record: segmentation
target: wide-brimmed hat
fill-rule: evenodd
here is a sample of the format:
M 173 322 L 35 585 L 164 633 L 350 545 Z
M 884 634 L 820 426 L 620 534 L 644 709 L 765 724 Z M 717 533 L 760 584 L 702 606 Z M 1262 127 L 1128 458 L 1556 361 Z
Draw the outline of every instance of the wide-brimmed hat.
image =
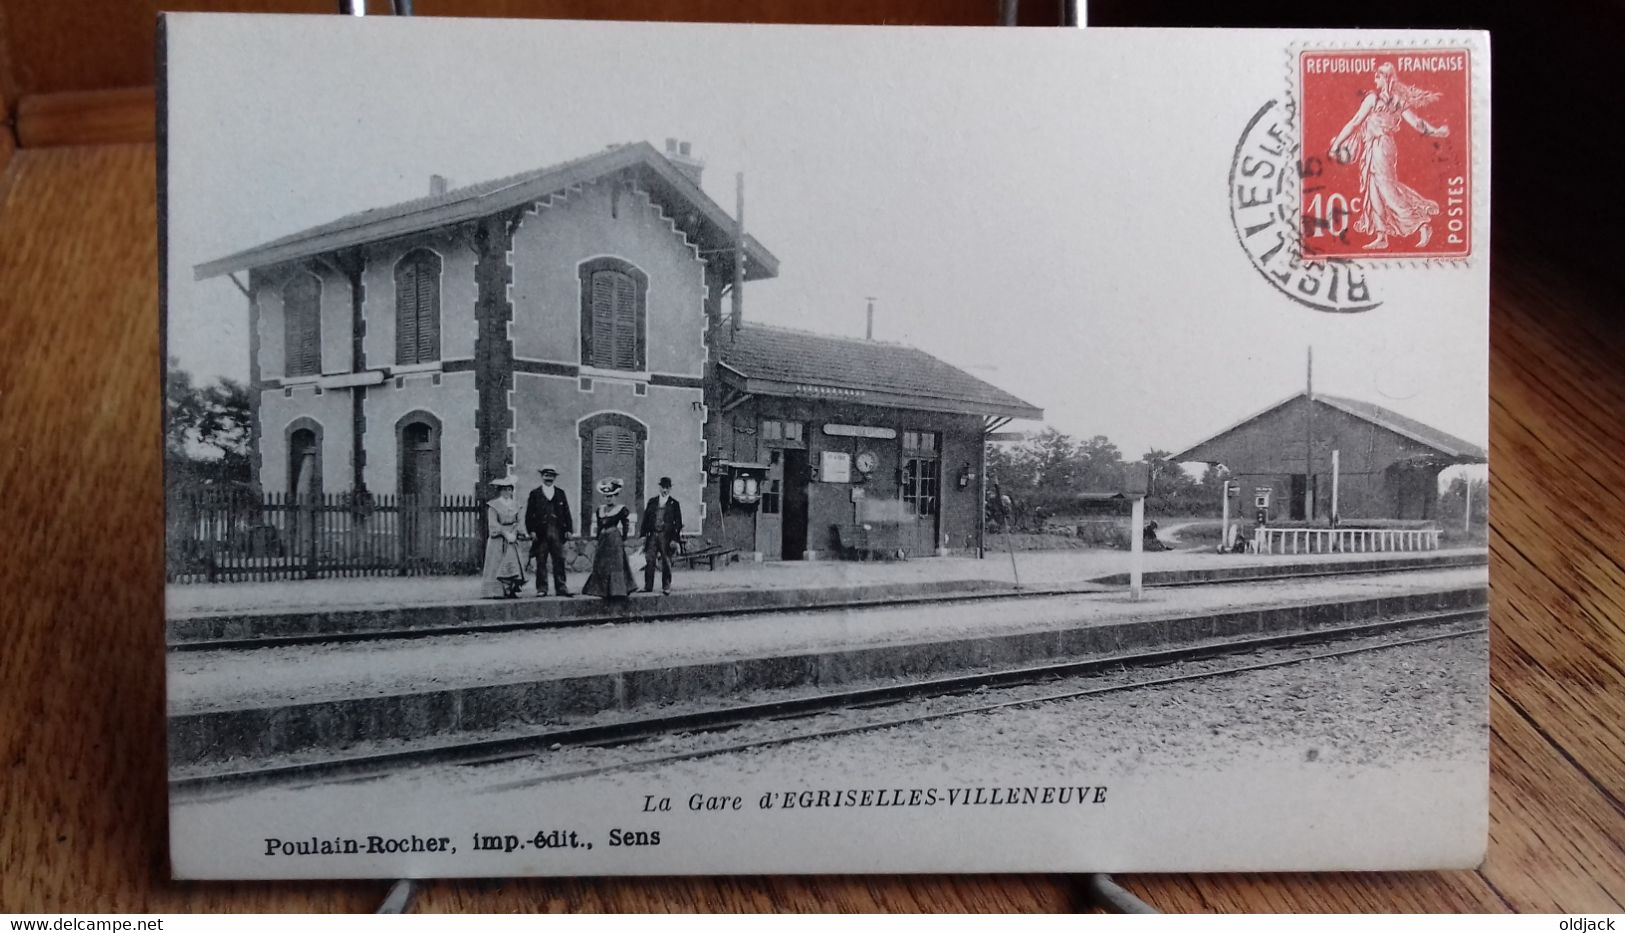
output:
M 622 491 L 624 487 L 624 482 L 618 478 L 607 478 L 600 481 L 596 484 L 596 488 L 601 494 L 608 495 L 615 495 Z
M 491 481 L 490 485 L 496 487 L 511 487 L 516 485 L 515 479 L 511 476 L 503 476 Z
M 546 464 L 539 468 L 539 473 L 544 477 L 549 474 L 552 474 L 556 478 L 559 474 L 559 469 L 555 466 L 551 464 Z

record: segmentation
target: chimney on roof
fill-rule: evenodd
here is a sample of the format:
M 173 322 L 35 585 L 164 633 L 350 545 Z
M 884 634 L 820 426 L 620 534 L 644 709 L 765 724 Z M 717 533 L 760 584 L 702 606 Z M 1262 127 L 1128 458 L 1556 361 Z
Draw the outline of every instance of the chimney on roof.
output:
M 438 174 L 432 174 L 430 180 L 430 196 L 436 196 L 445 194 L 449 186 L 449 178 Z
M 701 176 L 705 165 L 704 161 L 692 156 L 691 142 L 678 140 L 674 137 L 668 137 L 665 141 L 665 158 L 697 186 L 701 184 Z
M 874 308 L 874 297 L 867 297 L 866 328 L 866 340 L 873 340 Z

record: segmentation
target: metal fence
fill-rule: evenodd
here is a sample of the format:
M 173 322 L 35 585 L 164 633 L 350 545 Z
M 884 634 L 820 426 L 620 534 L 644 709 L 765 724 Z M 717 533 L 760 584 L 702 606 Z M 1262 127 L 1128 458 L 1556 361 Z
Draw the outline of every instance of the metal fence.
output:
M 261 495 L 240 491 L 212 491 L 173 495 L 168 504 L 166 536 L 166 579 L 172 583 L 263 581 L 333 577 L 388 576 L 478 573 L 483 556 L 484 504 L 472 496 L 428 498 L 347 493 L 299 496 L 271 493 Z

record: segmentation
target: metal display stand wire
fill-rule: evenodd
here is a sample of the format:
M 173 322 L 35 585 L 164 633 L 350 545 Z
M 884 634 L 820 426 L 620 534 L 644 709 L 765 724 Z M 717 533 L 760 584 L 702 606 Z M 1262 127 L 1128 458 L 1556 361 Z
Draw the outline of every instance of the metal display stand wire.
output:
M 1113 881 L 1109 874 L 1091 873 L 1082 876 L 1083 889 L 1089 903 L 1107 912 L 1131 914 L 1153 914 L 1159 912 Z M 417 882 L 412 879 L 399 879 L 394 882 L 375 913 L 384 914 L 397 914 L 410 912 L 417 892 Z M 1019 0 L 999 0 L 999 26 L 1017 26 Z M 1078 0 L 1060 0 L 1060 20 L 1063 27 L 1079 26 Z M 339 11 L 342 15 L 361 16 L 366 15 L 366 0 L 338 0 Z M 391 13 L 398 16 L 413 16 L 412 0 L 390 0 Z

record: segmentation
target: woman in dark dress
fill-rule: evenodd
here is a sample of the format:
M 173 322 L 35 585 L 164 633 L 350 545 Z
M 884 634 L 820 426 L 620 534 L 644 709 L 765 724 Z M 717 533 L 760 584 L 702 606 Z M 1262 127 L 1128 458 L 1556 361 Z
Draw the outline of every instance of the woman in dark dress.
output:
M 621 480 L 611 478 L 599 482 L 596 487 L 604 498 L 604 503 L 593 513 L 597 530 L 595 557 L 591 573 L 582 589 L 583 593 L 606 599 L 627 599 L 635 588 L 631 567 L 624 548 L 624 541 L 630 530 L 629 509 L 617 499 L 624 485 Z

